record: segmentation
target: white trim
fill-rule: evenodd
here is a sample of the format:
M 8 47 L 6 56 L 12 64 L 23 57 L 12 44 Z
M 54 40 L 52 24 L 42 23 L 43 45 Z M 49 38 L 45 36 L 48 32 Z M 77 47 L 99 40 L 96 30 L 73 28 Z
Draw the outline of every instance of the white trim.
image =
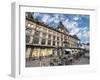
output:
M 12 23 L 11 28 L 12 34 L 11 32 L 12 37 L 11 35 L 12 40 L 12 44 L 11 48 L 12 52 L 10 53 L 12 54 L 11 57 L 12 59 L 11 62 L 12 60 L 11 65 L 12 63 L 11 68 L 12 68 L 11 71 L 12 69 L 11 74 L 13 77 L 18 77 L 20 73 L 19 66 L 19 17 L 16 16 L 19 16 L 19 5 L 15 3 L 12 3 L 12 11 L 11 9 L 12 13 L 12 17 L 11 15 L 12 19 Z
M 78 71 L 79 72 L 86 72 L 91 71 L 89 72 L 95 71 L 95 66 L 94 61 L 95 61 L 97 60 L 93 60 L 97 57 L 94 57 L 94 54 L 95 55 L 92 49 L 90 50 L 92 50 L 91 54 L 92 52 L 91 56 L 93 56 L 93 59 L 92 57 L 91 63 L 93 63 L 93 64 L 89 66 L 90 65 L 78 66 L 73 66 L 75 68 L 70 67 L 72 66 L 53 67 L 44 67 L 40 68 L 40 67 L 35 68 L 31 68 L 27 69 L 25 67 L 25 60 L 23 56 L 25 56 L 24 53 L 25 53 L 25 49 L 23 49 L 25 42 L 24 43 L 25 35 L 23 38 L 23 36 L 25 32 L 23 24 L 24 26 L 25 24 L 25 20 L 23 20 L 25 16 L 23 13 L 25 13 L 25 11 L 31 11 L 33 8 L 31 7 L 34 7 L 34 8 L 35 11 L 38 12 L 40 11 L 45 12 L 47 11 L 48 12 L 54 13 L 56 9 L 59 13 L 61 13 L 65 12 L 65 13 L 67 12 L 62 9 L 69 9 L 69 11 L 66 13 L 69 13 L 70 9 L 75 9 L 71 11 L 73 12 L 71 13 L 75 13 L 76 10 L 76 13 L 83 14 L 90 14 L 92 17 L 91 22 L 90 26 L 91 24 L 91 27 L 92 31 L 95 25 L 95 14 L 96 8 L 85 7 L 77 6 L 70 5 L 64 6 L 66 5 L 62 5 L 60 6 L 59 4 L 59 7 L 55 5 L 56 6 L 52 6 L 46 7 L 49 6 L 45 4 L 40 5 L 34 4 L 34 6 L 33 5 L 32 3 L 12 3 L 12 34 L 11 32 L 12 36 L 12 53 L 10 54 L 12 54 L 11 58 L 12 56 L 12 60 L 11 64 L 12 62 L 11 68 L 12 66 L 12 76 L 16 77 L 25 76 L 41 76 L 38 74 L 45 75 L 53 75 L 57 73 L 58 74 L 70 73 L 74 73 Z M 68 70 L 66 72 L 66 69 L 70 69 Z M 47 9 L 51 9 L 52 10 L 47 10 Z M 79 69 L 83 69 L 84 70 L 79 70 Z M 24 7 L 24 8 L 21 7 L 25 6 Z M 92 33 L 91 33 L 92 35 L 94 34 Z M 63 12 L 60 11 L 62 10 Z M 79 11 L 81 10 L 82 12 Z M 91 42 L 93 42 L 92 40 Z M 88 12 L 85 12 L 86 11 Z M 93 36 L 92 37 L 93 39 Z

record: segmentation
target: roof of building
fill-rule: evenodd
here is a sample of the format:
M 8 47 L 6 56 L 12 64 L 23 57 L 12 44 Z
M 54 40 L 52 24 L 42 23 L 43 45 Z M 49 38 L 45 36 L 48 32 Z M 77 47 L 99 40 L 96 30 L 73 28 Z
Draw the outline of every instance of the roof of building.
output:
M 76 39 L 77 39 L 81 40 L 76 36 L 78 35 L 74 35 L 72 36 Z
M 65 26 L 63 25 L 61 21 L 60 20 L 58 27 L 57 26 L 58 30 L 60 28 L 66 30 L 66 32 L 69 32 Z
M 50 27 L 49 25 L 42 23 L 44 22 L 39 22 L 37 19 L 26 17 L 26 20 L 28 20 L 36 23 L 40 25 L 50 29 L 56 31 L 65 35 L 67 35 L 78 40 L 81 40 L 75 35 L 73 36 L 69 34 L 69 35 L 58 30 L 59 29 L 56 29 L 60 27 L 59 25 L 57 28 Z M 64 28 L 68 33 L 68 31 L 64 26 L 61 21 L 60 23 L 61 27 L 62 28 Z

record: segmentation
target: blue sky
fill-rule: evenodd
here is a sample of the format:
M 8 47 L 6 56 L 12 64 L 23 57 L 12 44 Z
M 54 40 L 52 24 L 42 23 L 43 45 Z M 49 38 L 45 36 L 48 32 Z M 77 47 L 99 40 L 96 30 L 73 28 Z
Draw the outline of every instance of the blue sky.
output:
M 89 33 L 90 33 L 89 26 L 89 15 L 86 15 L 82 14 L 84 15 L 80 14 L 82 15 L 76 14 L 65 14 L 51 13 L 43 13 L 35 12 L 34 14 L 33 12 L 33 17 L 37 19 L 42 22 L 43 22 L 51 27 L 56 28 L 59 24 L 60 20 L 63 24 L 68 30 L 71 35 L 77 35 L 79 39 L 80 39 L 82 43 L 88 43 L 89 41 L 89 36 L 90 38 Z

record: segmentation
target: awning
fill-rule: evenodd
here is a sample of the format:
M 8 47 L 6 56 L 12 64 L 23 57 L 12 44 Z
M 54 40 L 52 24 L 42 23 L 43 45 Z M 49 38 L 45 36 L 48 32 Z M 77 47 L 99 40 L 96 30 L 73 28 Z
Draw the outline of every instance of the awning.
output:
M 66 51 L 73 51 L 70 49 L 63 49 Z

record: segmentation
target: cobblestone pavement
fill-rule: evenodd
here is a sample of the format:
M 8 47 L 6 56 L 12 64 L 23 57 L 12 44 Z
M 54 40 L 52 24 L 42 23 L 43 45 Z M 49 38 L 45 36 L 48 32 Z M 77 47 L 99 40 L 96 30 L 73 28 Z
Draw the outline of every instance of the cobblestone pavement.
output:
M 76 60 L 72 63 L 72 65 L 85 64 L 89 64 L 89 59 L 87 58 L 81 57 L 80 59 Z
M 51 58 L 45 58 L 41 60 L 42 61 L 38 60 L 30 61 L 26 62 L 26 67 L 40 67 L 41 65 L 41 67 L 45 66 L 47 66 L 45 67 L 50 66 L 50 62 L 49 64 Z M 89 59 L 83 56 L 84 57 L 80 57 L 80 58 L 76 60 L 75 58 L 72 63 L 72 64 L 69 65 L 80 65 L 89 64 Z
M 38 60 L 30 61 L 26 62 L 26 67 L 39 67 L 42 66 L 40 67 L 45 66 L 49 66 L 49 64 L 50 58 L 46 59 L 47 58 L 40 60 L 42 61 Z

